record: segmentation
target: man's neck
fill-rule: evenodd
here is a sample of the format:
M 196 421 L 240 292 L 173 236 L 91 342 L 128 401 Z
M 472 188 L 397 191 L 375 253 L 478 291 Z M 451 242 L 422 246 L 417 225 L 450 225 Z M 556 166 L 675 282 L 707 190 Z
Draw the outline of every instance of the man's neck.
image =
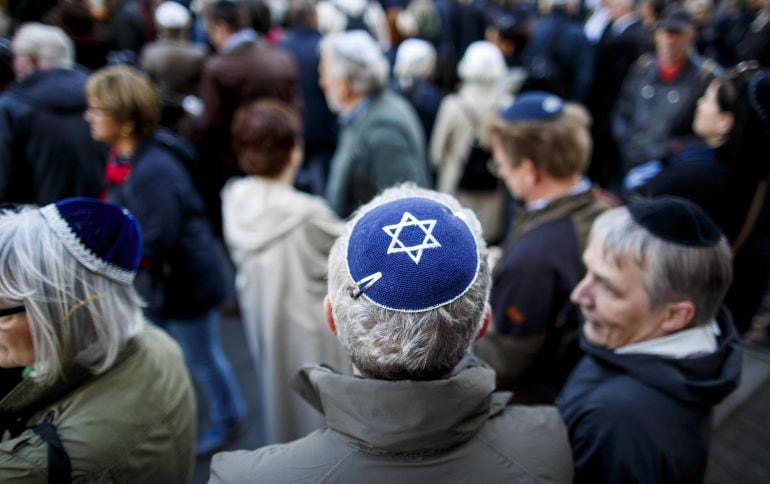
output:
M 544 178 L 537 186 L 533 188 L 531 192 L 524 201 L 527 205 L 541 201 L 549 202 L 556 199 L 564 197 L 573 193 L 579 186 L 582 180 L 582 176 L 578 174 L 564 179 L 557 179 L 549 177 Z
M 345 115 L 350 113 L 356 109 L 365 98 L 366 97 L 356 94 L 352 94 L 343 104 L 343 108 L 341 114 Z

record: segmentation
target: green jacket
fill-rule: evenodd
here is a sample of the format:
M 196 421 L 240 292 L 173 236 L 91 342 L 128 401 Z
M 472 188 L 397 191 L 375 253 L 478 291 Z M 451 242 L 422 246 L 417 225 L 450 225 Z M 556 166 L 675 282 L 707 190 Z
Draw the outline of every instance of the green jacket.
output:
M 30 428 L 50 418 L 71 461 L 72 482 L 99 482 L 186 483 L 191 478 L 194 462 L 195 417 L 196 411 L 193 390 L 179 347 L 163 331 L 148 325 L 143 334 L 128 343 L 112 368 L 103 374 L 94 376 L 81 369 L 66 369 L 67 381 L 45 387 L 31 379 L 23 380 L 0 401 L 0 414 L 3 418 L 45 401 L 49 401 L 28 419 L 25 431 L 12 438 L 7 430 L 0 438 L 0 483 L 48 483 L 48 444 Z
M 331 207 L 339 216 L 345 218 L 361 205 L 369 201 L 382 190 L 400 182 L 412 181 L 421 186 L 428 187 L 429 179 L 424 134 L 414 109 L 401 96 L 385 91 L 368 99 L 369 104 L 348 123 L 342 127 L 337 149 L 332 160 L 326 196 Z
M 210 483 L 340 483 L 449 482 L 570 483 L 572 479 L 572 460 L 565 427 L 554 407 L 505 406 L 512 394 L 494 392 L 494 371 L 470 359 L 469 365 L 450 378 L 430 381 L 386 381 L 339 374 L 325 367 L 310 367 L 301 371 L 298 378 L 300 394 L 324 414 L 329 428 L 318 430 L 303 438 L 287 444 L 268 446 L 255 451 L 242 451 L 217 454 L 213 459 Z

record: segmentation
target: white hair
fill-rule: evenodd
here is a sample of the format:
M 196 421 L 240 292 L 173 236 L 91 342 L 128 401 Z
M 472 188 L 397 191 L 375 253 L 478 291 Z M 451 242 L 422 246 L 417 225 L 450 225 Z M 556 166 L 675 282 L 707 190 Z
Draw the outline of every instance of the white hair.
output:
M 386 86 L 389 73 L 389 64 L 379 46 L 370 34 L 362 30 L 355 30 L 328 34 L 321 42 L 321 54 L 333 77 L 346 79 L 350 83 L 350 87 L 353 92 L 364 96 L 377 93 Z
M 432 76 L 435 68 L 437 55 L 434 47 L 428 42 L 424 40 L 411 38 L 403 41 L 398 48 L 394 65 L 394 75 L 403 83 L 415 78 L 427 78 Z
M 426 380 L 444 377 L 459 363 L 482 325 L 491 282 L 487 260 L 487 249 L 482 235 L 480 223 L 472 211 L 464 208 L 451 196 L 420 188 L 412 184 L 404 184 L 386 190 L 356 212 L 332 247 L 329 257 L 329 275 L 328 290 L 339 338 L 355 366 L 364 374 L 370 377 L 388 380 Z M 370 210 L 385 203 L 410 196 L 429 198 L 446 205 L 452 210 L 464 214 L 477 242 L 480 263 L 478 276 L 467 292 L 457 299 L 437 308 L 419 312 L 401 312 L 380 307 L 363 297 L 355 299 L 350 296 L 349 287 L 353 283 L 348 272 L 346 259 L 348 238 L 357 221 Z
M 600 241 L 603 254 L 619 268 L 630 258 L 645 271 L 644 286 L 650 302 L 650 309 L 657 310 L 670 301 L 689 300 L 696 306 L 695 324 L 706 324 L 716 316 L 719 307 L 732 281 L 732 255 L 725 237 L 714 247 L 693 247 L 669 242 L 654 235 L 634 221 L 627 207 L 617 207 L 603 213 L 595 220 L 588 239 Z
M 458 75 L 463 82 L 490 83 L 495 83 L 501 80 L 505 76 L 507 69 L 503 55 L 495 45 L 486 41 L 475 41 L 468 46 L 457 68 Z
M 157 6 L 155 12 L 155 21 L 159 27 L 170 29 L 183 29 L 189 27 L 191 20 L 191 16 L 189 10 L 182 5 L 174 1 L 164 1 Z
M 144 325 L 141 300 L 133 286 L 120 284 L 87 269 L 76 260 L 58 238 L 37 209 L 25 208 L 18 212 L 8 210 L 0 212 L 0 300 L 23 303 L 28 318 L 35 354 L 33 378 L 49 383 L 61 375 L 63 368 L 73 365 L 82 366 L 97 375 L 111 368 L 120 352 L 129 340 L 142 332 Z
M 72 41 L 63 30 L 57 27 L 45 25 L 40 23 L 31 22 L 23 24 L 14 36 L 12 46 L 14 54 L 18 54 L 35 57 L 41 62 L 51 67 L 68 69 L 74 65 L 74 47 Z

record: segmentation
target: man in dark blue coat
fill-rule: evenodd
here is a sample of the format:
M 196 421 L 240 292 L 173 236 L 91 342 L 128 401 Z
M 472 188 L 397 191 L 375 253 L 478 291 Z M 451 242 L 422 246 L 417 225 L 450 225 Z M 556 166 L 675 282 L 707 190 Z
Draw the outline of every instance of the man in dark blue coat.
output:
M 73 68 L 74 50 L 71 41 L 60 28 L 30 23 L 24 25 L 15 35 L 12 45 L 14 69 L 17 81 L 0 96 L 0 202 L 47 204 L 66 197 L 77 196 L 98 197 L 102 188 L 105 152 L 91 137 L 88 126 L 83 117 L 86 107 L 84 88 L 88 74 Z
M 304 159 L 296 180 L 297 187 L 320 196 L 324 193 L 331 160 L 335 150 L 338 133 L 336 117 L 328 107 L 324 94 L 319 85 L 318 67 L 320 60 L 320 48 L 321 34 L 318 29 L 314 3 L 302 1 L 292 5 L 287 16 L 290 27 L 285 38 L 279 43 L 279 47 L 290 52 L 296 61 L 299 72 L 299 82 L 304 100 L 303 124 L 304 128 Z
M 702 482 L 707 464 L 712 408 L 736 387 L 740 375 L 741 357 L 740 343 L 728 312 L 719 307 L 732 278 L 731 251 L 719 229 L 697 205 L 678 197 L 663 197 L 606 212 L 595 221 L 583 258 L 588 272 L 572 293 L 572 301 L 579 305 L 584 317 L 580 344 L 586 354 L 576 368 L 556 402 L 569 430 L 576 470 L 575 482 L 597 483 L 638 482 L 648 483 Z
M 594 50 L 584 33 L 581 24 L 569 16 L 570 10 L 576 8 L 574 0 L 552 0 L 541 3 L 546 10 L 544 17 L 535 23 L 530 40 L 523 54 L 529 76 L 521 90 L 543 90 L 551 92 L 569 100 L 584 103 L 590 89 L 594 67 Z

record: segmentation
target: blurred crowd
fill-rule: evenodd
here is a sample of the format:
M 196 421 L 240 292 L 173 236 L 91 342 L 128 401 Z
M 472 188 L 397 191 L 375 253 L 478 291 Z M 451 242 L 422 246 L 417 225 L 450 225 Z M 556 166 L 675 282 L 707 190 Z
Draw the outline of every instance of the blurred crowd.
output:
M 326 282 L 330 249 L 362 207 L 387 188 L 403 183 L 451 195 L 478 218 L 483 239 L 489 246 L 491 328 L 472 350 L 496 370 L 496 388 L 514 391 L 513 403 L 553 404 L 587 347 L 580 345 L 580 329 L 586 317 L 584 287 L 593 221 L 612 208 L 672 195 L 693 201 L 718 226 L 717 238 L 687 234 L 687 246 L 716 245 L 723 234 L 731 252 L 732 282 L 723 300 L 740 335 L 754 342 L 770 344 L 770 327 L 760 317 L 770 281 L 770 197 L 767 192 L 770 154 L 770 0 L 178 0 L 0 0 L 0 203 L 47 205 L 67 197 L 90 197 L 128 208 L 142 229 L 141 255 L 134 284 L 145 302 L 145 318 L 166 330 L 177 342 L 210 411 L 196 441 L 196 454 L 210 455 L 228 443 L 243 424 L 248 410 L 219 340 L 220 310 L 227 305 L 238 307 L 259 381 L 267 443 L 288 442 L 323 426 L 324 417 L 290 389 L 289 382 L 305 362 L 323 362 L 340 371 L 350 371 L 353 342 L 342 344 L 322 324 L 324 314 L 346 319 Z M 404 252 L 418 265 L 421 255 L 396 241 L 402 228 L 381 230 L 394 238 L 386 253 Z M 406 212 L 400 223 L 429 231 L 427 223 Z M 609 336 L 602 345 L 613 349 L 624 345 Z M 575 410 L 568 401 L 559 405 L 563 416 Z M 431 245 L 427 231 L 419 253 Z M 378 280 L 354 280 L 356 288 Z M 678 281 L 673 263 L 667 278 Z M 646 282 L 650 294 L 661 288 Z

